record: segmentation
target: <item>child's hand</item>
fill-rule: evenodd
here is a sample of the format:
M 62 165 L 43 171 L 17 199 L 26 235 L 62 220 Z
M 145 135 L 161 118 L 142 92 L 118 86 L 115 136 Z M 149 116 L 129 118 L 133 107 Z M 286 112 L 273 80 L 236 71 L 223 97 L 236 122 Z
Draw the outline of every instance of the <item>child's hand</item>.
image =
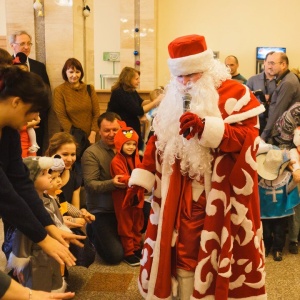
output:
M 141 117 L 139 117 L 141 123 L 145 123 L 149 121 L 148 120 L 146 116 L 144 115 Z
M 159 96 L 153 101 L 157 104 L 155 105 L 158 106 L 164 97 L 164 96 L 163 92 L 162 94 L 157 95 Z
M 82 218 L 74 218 L 70 216 L 63 216 L 64 222 L 67 227 L 72 228 L 79 228 L 85 225 L 86 223 L 84 219 Z
M 81 209 L 82 217 L 86 222 L 90 223 L 94 221 L 95 221 L 95 216 L 87 211 L 86 209 Z
M 41 120 L 39 116 L 38 115 L 38 119 L 37 120 L 33 120 L 29 122 L 27 122 L 27 128 L 34 127 L 32 128 L 37 128 L 40 126 L 36 126 L 40 123 L 40 119 Z

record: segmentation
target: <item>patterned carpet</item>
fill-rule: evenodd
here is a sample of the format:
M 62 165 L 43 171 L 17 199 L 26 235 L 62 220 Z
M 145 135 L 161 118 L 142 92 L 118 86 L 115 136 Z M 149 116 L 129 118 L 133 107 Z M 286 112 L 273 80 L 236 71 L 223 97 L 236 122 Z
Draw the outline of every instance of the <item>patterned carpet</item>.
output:
M 106 266 L 98 256 L 95 261 L 88 269 L 83 267 L 76 267 L 69 268 L 68 290 L 77 292 L 74 300 L 139 300 L 143 299 L 138 292 L 137 283 L 137 279 L 139 271 L 139 267 L 132 267 L 122 262 L 122 263 L 116 266 Z M 266 284 L 268 295 L 268 300 L 300 300 L 300 254 L 296 255 L 289 254 L 286 247 L 284 253 L 282 262 L 275 262 L 270 254 L 266 259 Z M 3 253 L 0 250 L 0 269 L 5 270 L 6 261 Z M 3 236 L 2 222 L 0 220 L 0 244 L 2 244 Z

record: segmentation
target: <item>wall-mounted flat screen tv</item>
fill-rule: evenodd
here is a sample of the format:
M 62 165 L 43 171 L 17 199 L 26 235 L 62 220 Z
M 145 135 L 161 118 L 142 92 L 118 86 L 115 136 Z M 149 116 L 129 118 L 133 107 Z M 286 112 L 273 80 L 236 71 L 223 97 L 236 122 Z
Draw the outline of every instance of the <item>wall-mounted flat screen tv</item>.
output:
M 256 50 L 256 59 L 259 60 L 264 60 L 267 54 L 272 51 L 278 52 L 282 52 L 286 53 L 286 48 L 284 47 L 257 47 Z

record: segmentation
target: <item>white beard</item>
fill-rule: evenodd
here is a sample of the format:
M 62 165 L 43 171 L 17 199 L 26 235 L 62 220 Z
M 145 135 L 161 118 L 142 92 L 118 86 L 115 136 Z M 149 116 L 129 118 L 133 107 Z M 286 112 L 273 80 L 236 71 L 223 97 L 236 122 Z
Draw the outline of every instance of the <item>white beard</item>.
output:
M 181 174 L 190 176 L 190 178 L 199 180 L 204 174 L 211 173 L 211 165 L 213 158 L 211 153 L 211 149 L 201 146 L 197 134 L 188 141 L 181 135 L 179 135 L 180 127 L 179 119 L 183 113 L 183 102 L 182 97 L 188 88 L 179 83 L 176 78 L 172 78 L 166 89 L 166 94 L 158 108 L 156 116 L 153 123 L 153 127 L 157 138 L 156 146 L 162 158 L 162 163 L 169 174 L 172 174 L 172 166 L 177 158 L 180 160 Z M 208 116 L 213 116 L 221 118 L 221 114 L 218 107 L 219 96 L 216 88 L 220 86 L 222 82 L 231 77 L 225 67 L 219 74 L 217 81 L 215 73 L 209 72 L 205 72 L 197 82 L 189 86 L 188 93 L 192 96 L 190 112 L 197 114 L 201 118 Z

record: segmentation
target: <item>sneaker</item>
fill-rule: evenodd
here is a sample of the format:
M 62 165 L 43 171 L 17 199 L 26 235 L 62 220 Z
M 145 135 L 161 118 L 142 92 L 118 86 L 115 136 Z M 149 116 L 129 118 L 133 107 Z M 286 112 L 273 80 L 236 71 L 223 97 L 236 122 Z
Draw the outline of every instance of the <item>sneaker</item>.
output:
M 142 258 L 142 249 L 141 248 L 139 249 L 134 251 L 134 255 L 139 258 Z
M 289 252 L 293 254 L 298 254 L 298 243 L 296 242 L 290 242 L 289 247 Z
M 282 261 L 282 252 L 276 251 L 274 251 L 273 254 L 273 260 L 276 261 Z
M 140 259 L 134 255 L 130 255 L 125 257 L 124 258 L 124 262 L 125 262 L 129 265 L 133 267 L 135 266 L 139 266 L 140 264 Z

